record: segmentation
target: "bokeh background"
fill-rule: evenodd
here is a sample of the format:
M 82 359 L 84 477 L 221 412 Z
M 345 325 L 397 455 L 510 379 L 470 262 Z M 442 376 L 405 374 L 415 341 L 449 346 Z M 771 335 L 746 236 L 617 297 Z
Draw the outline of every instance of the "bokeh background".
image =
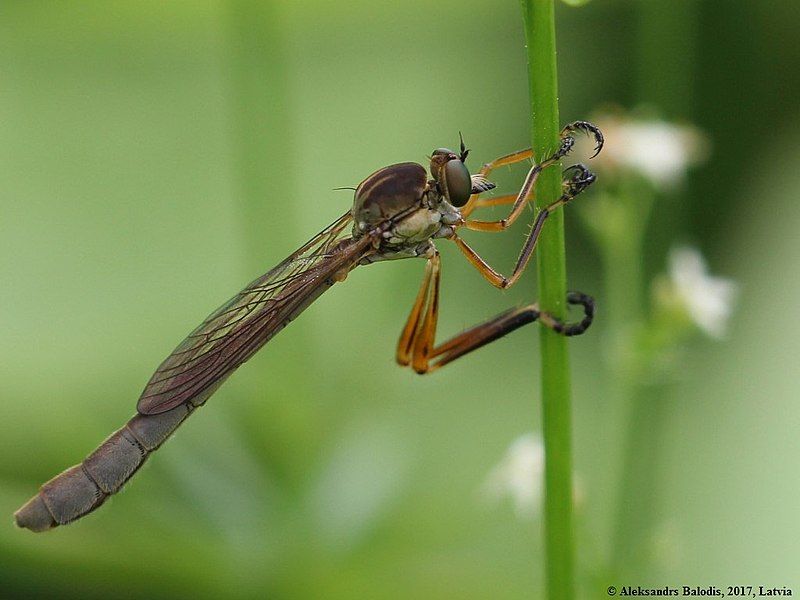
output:
M 424 379 L 394 366 L 394 345 L 421 278 L 422 260 L 358 268 L 245 366 L 153 457 L 125 490 L 83 521 L 39 536 L 16 528 L 10 516 L 44 481 L 80 460 L 133 413 L 138 393 L 157 364 L 208 312 L 347 209 L 352 193 L 331 188 L 353 185 L 383 164 L 424 158 L 435 147 L 456 145 L 461 130 L 472 151 L 471 166 L 529 144 L 529 124 L 524 39 L 518 2 L 455 1 L 258 3 L 253 1 L 138 2 L 3 0 L 0 4 L 0 516 L 0 598 L 531 598 L 543 595 L 541 519 L 481 493 L 487 476 L 515 437 L 540 428 L 536 328 L 521 331 Z M 668 250 L 678 242 L 702 249 L 712 271 L 739 282 L 739 301 L 725 341 L 686 335 L 659 378 L 620 395 L 609 362 L 625 286 L 611 290 L 596 241 L 580 214 L 601 194 L 604 179 L 566 211 L 570 286 L 597 295 L 601 315 L 589 334 L 571 342 L 574 379 L 574 445 L 581 490 L 577 523 L 580 588 L 584 598 L 603 597 L 607 585 L 785 585 L 800 593 L 800 426 L 798 297 L 800 149 L 800 8 L 794 0 L 594 0 L 579 8 L 557 5 L 562 121 L 588 117 L 610 104 L 633 110 L 643 105 L 666 120 L 692 123 L 708 137 L 710 156 L 679 189 L 657 196 L 638 262 L 645 285 L 666 269 Z M 444 336 L 536 295 L 533 271 L 508 293 L 492 289 L 449 244 L 441 244 L 444 262 L 441 332 Z M 501 236 L 471 234 L 469 240 L 501 268 L 510 269 L 526 230 L 524 224 Z M 507 170 L 497 180 L 509 190 L 525 170 Z M 632 291 L 649 304 L 647 288 Z

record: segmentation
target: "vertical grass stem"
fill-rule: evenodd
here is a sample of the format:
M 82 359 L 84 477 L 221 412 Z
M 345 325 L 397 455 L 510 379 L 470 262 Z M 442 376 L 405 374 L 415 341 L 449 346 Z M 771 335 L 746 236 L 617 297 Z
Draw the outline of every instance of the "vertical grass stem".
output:
M 574 553 L 572 503 L 571 408 L 570 372 L 566 339 L 543 327 L 541 331 L 541 381 L 543 416 L 543 434 L 545 446 L 545 490 L 544 507 L 547 597 L 551 600 L 570 599 L 574 597 Z M 554 0 L 522 0 L 527 44 L 532 125 L 532 145 L 536 159 L 540 160 L 558 148 L 560 125 L 558 105 L 554 7 Z M 559 210 L 548 219 L 537 248 L 537 261 L 541 309 L 561 318 L 565 318 L 566 277 L 563 214 Z M 537 206 L 541 207 L 557 199 L 561 192 L 561 168 L 555 167 L 543 171 L 535 189 Z

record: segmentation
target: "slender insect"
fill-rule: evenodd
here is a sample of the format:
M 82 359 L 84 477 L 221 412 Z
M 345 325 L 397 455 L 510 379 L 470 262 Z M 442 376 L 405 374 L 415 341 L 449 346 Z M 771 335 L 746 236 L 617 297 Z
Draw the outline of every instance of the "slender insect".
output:
M 465 163 L 469 152 L 461 139 L 460 154 L 440 147 L 430 157 L 430 179 L 423 165 L 407 162 L 384 167 L 366 178 L 356 189 L 353 208 L 272 269 L 248 285 L 195 329 L 155 371 L 137 403 L 137 414 L 78 465 L 73 466 L 43 485 L 38 493 L 15 513 L 17 525 L 39 532 L 74 521 L 99 507 L 109 495 L 115 494 L 194 409 L 204 404 L 228 376 L 336 282 L 343 281 L 354 267 L 380 261 L 417 257 L 427 259 L 424 279 L 397 344 L 396 359 L 401 366 L 410 366 L 418 373 L 428 373 L 536 319 L 566 337 L 583 333 L 591 324 L 595 307 L 591 297 L 575 292 L 568 293 L 567 302 L 583 307 L 584 317 L 579 323 L 564 323 L 538 309 L 537 304 L 510 309 L 436 346 L 435 342 L 439 304 L 440 258 L 433 239 L 451 239 L 476 269 L 494 286 L 506 289 L 519 279 L 530 259 L 547 217 L 594 182 L 595 177 L 582 163 L 566 168 L 561 197 L 539 211 L 511 274 L 507 278 L 495 270 L 456 234 L 457 228 L 499 233 L 514 223 L 526 207 L 539 174 L 568 154 L 574 145 L 573 133 L 580 130 L 595 137 L 597 155 L 603 146 L 603 135 L 594 124 L 579 120 L 562 129 L 559 149 L 540 163 L 532 165 L 518 194 L 481 199 L 480 194 L 496 187 L 486 178 L 494 168 L 533 159 L 531 149 L 521 150 L 485 164 L 477 175 L 470 175 Z M 507 218 L 494 221 L 472 220 L 469 215 L 480 207 L 512 205 Z

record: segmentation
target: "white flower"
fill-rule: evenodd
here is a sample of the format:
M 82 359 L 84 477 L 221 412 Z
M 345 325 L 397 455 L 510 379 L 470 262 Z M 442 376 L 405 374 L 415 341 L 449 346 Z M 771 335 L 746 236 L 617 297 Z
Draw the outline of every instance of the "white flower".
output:
M 692 248 L 680 247 L 671 250 L 669 256 L 669 275 L 676 294 L 693 321 L 710 336 L 717 338 L 724 337 L 738 290 L 736 283 L 728 279 L 708 275 L 706 262 L 698 250 Z
M 496 502 L 508 497 L 512 500 L 518 517 L 529 518 L 536 516 L 540 511 L 544 494 L 545 451 L 542 437 L 537 433 L 528 433 L 520 436 L 511 443 L 504 456 L 488 475 L 482 489 L 485 496 Z M 582 480 L 573 473 L 573 504 L 581 505 L 584 496 Z
M 652 181 L 654 185 L 662 189 L 674 187 L 683 183 L 688 167 L 703 161 L 707 154 L 707 141 L 697 129 L 688 125 L 679 125 L 655 119 L 635 119 L 616 115 L 597 118 L 597 124 L 604 133 L 606 141 L 603 151 L 598 157 L 598 161 L 612 168 L 627 168 L 637 171 Z
M 495 502 L 509 496 L 513 502 L 519 517 L 531 517 L 540 511 L 543 493 L 544 463 L 544 448 L 542 439 L 538 434 L 528 433 L 517 438 L 510 446 L 501 460 L 489 473 L 483 487 L 485 494 Z

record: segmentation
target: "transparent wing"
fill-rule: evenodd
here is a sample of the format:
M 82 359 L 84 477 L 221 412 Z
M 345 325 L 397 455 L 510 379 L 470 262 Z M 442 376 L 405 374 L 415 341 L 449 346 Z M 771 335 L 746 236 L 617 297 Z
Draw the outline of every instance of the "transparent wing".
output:
M 346 234 L 352 217 L 348 212 L 267 273 L 255 280 L 212 314 L 184 340 L 158 368 L 143 391 L 136 408 L 143 414 L 161 413 L 189 401 L 196 406 L 202 404 L 226 378 L 323 292 L 334 284 L 337 273 L 350 271 L 369 250 L 371 242 L 367 235 L 355 241 Z

